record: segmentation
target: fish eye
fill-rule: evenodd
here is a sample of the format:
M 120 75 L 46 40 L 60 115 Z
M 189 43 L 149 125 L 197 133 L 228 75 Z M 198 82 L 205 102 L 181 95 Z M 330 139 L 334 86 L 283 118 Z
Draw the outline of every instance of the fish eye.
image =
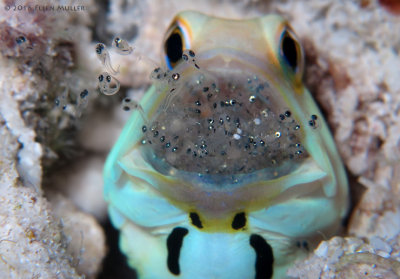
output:
M 169 69 L 172 69 L 182 57 L 184 47 L 183 45 L 183 41 L 182 34 L 179 28 L 180 27 L 176 27 L 170 34 L 166 40 L 165 43 L 164 47 L 166 60 L 167 65 Z
M 286 29 L 282 32 L 280 44 L 280 53 L 287 66 L 295 73 L 301 72 L 302 68 L 302 49 L 293 32 L 287 28 L 284 28 Z
M 173 23 L 169 30 L 170 30 L 167 34 L 164 44 L 165 60 L 167 67 L 170 69 L 174 68 L 177 63 L 181 60 L 183 53 L 185 49 L 189 48 L 189 42 L 188 33 L 185 27 L 179 21 L 175 21 L 177 22 Z

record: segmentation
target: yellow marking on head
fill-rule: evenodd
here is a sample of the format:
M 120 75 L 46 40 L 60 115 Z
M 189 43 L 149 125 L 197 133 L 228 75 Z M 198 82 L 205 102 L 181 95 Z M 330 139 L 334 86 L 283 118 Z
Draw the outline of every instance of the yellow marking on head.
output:
M 244 211 L 238 213 L 234 213 L 228 214 L 222 217 L 217 218 L 208 216 L 203 214 L 199 214 L 195 211 L 197 210 L 193 210 L 188 214 L 190 223 L 198 229 L 204 232 L 212 232 L 235 233 L 249 229 L 248 228 L 247 215 Z
M 176 24 L 180 27 L 183 32 L 184 39 L 185 49 L 189 49 L 193 40 L 193 32 L 190 24 L 185 18 L 177 16 L 179 17 L 176 18 Z

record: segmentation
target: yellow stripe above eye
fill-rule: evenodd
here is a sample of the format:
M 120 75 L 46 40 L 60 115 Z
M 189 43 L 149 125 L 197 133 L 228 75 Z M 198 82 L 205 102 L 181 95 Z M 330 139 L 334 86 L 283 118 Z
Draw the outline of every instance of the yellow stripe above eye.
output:
M 279 49 L 279 44 L 276 42 L 280 42 L 280 38 L 282 33 L 286 26 L 286 22 L 283 22 L 278 24 L 274 33 L 272 32 L 265 32 L 265 36 L 266 42 L 267 43 L 269 47 L 266 47 L 266 57 L 269 62 L 274 65 L 277 69 L 281 68 L 281 63 L 279 57 L 280 54 Z
M 190 49 L 193 36 L 192 31 L 190 27 L 190 24 L 183 18 L 179 17 L 176 21 L 177 26 L 179 27 L 182 33 L 184 41 L 185 46 L 185 49 Z
M 274 55 L 274 63 L 278 63 L 276 65 L 280 67 L 283 72 L 287 71 L 282 66 L 280 58 L 282 56 L 281 49 L 281 41 L 285 31 L 286 30 L 292 34 L 294 34 L 291 27 L 287 21 L 283 21 L 277 28 L 277 30 L 275 34 L 274 35 L 274 39 L 277 43 L 278 42 L 276 50 L 272 48 L 270 49 L 275 52 Z M 302 75 L 297 75 L 297 74 L 292 77 L 291 78 L 294 92 L 297 94 L 301 95 L 304 91 L 304 86 L 302 80 Z M 298 46 L 296 47 L 297 55 L 301 58 L 302 54 Z

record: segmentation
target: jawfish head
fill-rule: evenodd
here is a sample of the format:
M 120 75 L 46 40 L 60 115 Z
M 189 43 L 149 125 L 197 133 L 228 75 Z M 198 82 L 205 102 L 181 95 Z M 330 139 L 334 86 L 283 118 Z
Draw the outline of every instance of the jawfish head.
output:
M 236 211 L 241 208 L 260 208 L 286 198 L 283 194 L 296 185 L 310 185 L 294 192 L 311 191 L 321 186 L 320 180 L 326 178 L 330 165 L 319 158 L 322 148 L 317 145 L 322 141 L 314 113 L 319 112 L 301 81 L 304 61 L 302 48 L 287 23 L 278 15 L 243 21 L 228 20 L 205 17 L 201 14 L 188 12 L 176 19 L 165 38 L 165 69 L 156 69 L 152 74 L 154 84 L 142 101 L 144 117 L 139 116 L 134 128 L 139 135 L 132 148 L 121 160 L 121 165 L 133 178 L 146 181 L 180 207 L 193 208 L 209 212 Z M 196 17 L 202 28 L 183 26 L 188 17 Z M 309 123 L 314 120 L 314 126 Z

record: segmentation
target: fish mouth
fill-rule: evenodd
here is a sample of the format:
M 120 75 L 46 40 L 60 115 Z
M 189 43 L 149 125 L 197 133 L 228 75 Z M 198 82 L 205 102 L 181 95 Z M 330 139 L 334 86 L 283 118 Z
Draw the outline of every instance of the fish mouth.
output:
M 214 53 L 201 55 L 198 61 L 174 70 L 180 79 L 159 86 L 160 93 L 165 95 L 152 117 L 142 129 L 142 154 L 155 170 L 166 175 L 180 176 L 186 179 L 196 176 L 210 184 L 240 184 L 258 180 L 272 180 L 288 174 L 297 168 L 309 156 L 302 144 L 303 134 L 293 112 L 283 98 L 272 71 L 262 64 L 243 62 L 243 57 L 235 54 L 219 56 Z

